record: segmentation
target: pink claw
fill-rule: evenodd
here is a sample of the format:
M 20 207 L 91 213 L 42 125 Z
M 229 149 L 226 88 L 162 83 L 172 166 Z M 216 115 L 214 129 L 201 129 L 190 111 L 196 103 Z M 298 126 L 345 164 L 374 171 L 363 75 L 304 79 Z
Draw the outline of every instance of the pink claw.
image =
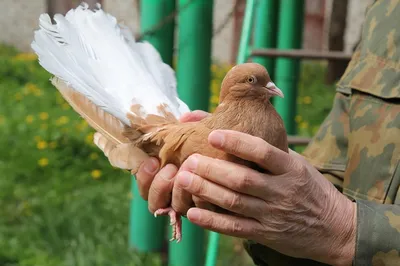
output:
M 181 241 L 182 237 L 182 225 L 181 216 L 174 211 L 170 206 L 169 208 L 159 209 L 154 212 L 154 216 L 156 217 L 159 215 L 168 215 L 170 218 L 170 224 L 172 227 L 172 238 L 169 240 L 172 241 L 176 240 L 178 244 Z

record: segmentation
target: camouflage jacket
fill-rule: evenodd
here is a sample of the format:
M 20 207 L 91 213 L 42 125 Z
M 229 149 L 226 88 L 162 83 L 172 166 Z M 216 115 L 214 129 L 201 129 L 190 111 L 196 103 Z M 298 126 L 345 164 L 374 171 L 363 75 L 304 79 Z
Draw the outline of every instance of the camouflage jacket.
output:
M 343 193 L 357 203 L 357 229 L 355 253 L 353 265 L 400 265 L 400 120 L 400 0 L 378 0 L 368 7 L 362 33 L 362 38 L 346 70 L 338 84 L 332 110 L 303 154 L 311 163 Z M 246 242 L 245 246 L 256 265 L 324 265 L 313 261 L 288 257 L 252 242 Z

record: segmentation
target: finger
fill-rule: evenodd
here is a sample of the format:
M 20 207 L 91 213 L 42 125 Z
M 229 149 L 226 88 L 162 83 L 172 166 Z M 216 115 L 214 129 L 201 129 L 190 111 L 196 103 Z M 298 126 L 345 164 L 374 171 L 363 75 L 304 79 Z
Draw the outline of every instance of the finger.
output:
M 169 206 L 171 201 L 173 185 L 173 180 L 178 170 L 177 167 L 171 164 L 168 164 L 159 171 L 154 178 L 154 179 L 150 186 L 148 197 L 148 207 L 151 213 L 154 213 L 157 209 L 165 208 Z
M 186 171 L 182 171 L 178 173 L 175 181 L 176 187 L 180 187 L 190 193 L 222 208 L 235 213 L 249 217 L 259 217 L 259 214 L 262 213 L 264 202 L 260 199 L 239 193 L 209 181 L 195 174 Z
M 136 180 L 141 197 L 145 200 L 148 200 L 148 196 L 150 187 L 159 168 L 159 163 L 157 159 L 152 157 L 144 161 L 144 162 L 140 167 L 136 175 Z
M 194 110 L 196 111 L 186 113 L 181 116 L 180 121 L 181 122 L 194 122 L 199 121 L 205 118 L 210 115 L 210 113 L 200 110 Z
M 218 208 L 214 205 L 201 198 L 197 196 L 192 195 L 192 199 L 194 203 L 195 206 L 202 209 L 206 209 L 212 211 L 216 211 L 217 209 Z
M 269 144 L 260 138 L 256 137 L 240 132 L 229 130 L 217 130 L 210 133 L 208 140 L 211 145 L 226 152 L 248 161 L 255 162 L 261 167 L 277 175 L 279 175 L 290 171 L 292 164 L 292 157 L 287 153 Z
M 266 192 L 265 188 L 268 187 L 268 180 L 267 176 L 263 174 L 244 166 L 222 160 L 215 159 L 205 156 L 196 154 L 192 155 L 182 164 L 181 169 L 194 173 L 215 183 L 241 193 L 257 197 L 262 198 Z
M 182 188 L 183 187 L 176 186 L 176 179 L 175 177 L 174 184 L 172 193 L 172 197 L 171 206 L 174 210 L 180 214 L 185 215 L 190 208 L 194 206 L 194 203 L 192 199 L 192 195 Z
M 260 223 L 254 219 L 236 216 L 227 214 L 223 214 L 197 208 L 190 208 L 187 214 L 187 217 L 191 222 L 200 226 L 206 229 L 227 235 L 242 238 L 253 240 L 257 238 L 258 232 L 262 231 L 262 227 Z

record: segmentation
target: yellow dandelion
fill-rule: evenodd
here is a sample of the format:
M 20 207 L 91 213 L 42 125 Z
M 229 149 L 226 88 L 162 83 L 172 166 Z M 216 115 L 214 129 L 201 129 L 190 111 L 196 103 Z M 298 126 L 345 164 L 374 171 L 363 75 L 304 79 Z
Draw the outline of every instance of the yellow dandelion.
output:
M 302 129 L 306 129 L 310 126 L 309 125 L 307 121 L 304 121 L 300 123 L 299 127 Z
M 46 112 L 42 112 L 39 114 L 39 118 L 42 120 L 47 120 L 49 118 L 49 114 Z
M 31 83 L 27 83 L 25 86 L 26 90 L 30 93 L 34 93 L 35 91 L 40 90 L 35 84 Z
M 15 99 L 18 101 L 21 101 L 23 97 L 22 93 L 21 92 L 17 92 L 15 95 Z
M 56 125 L 64 125 L 68 123 L 69 122 L 69 118 L 66 116 L 63 116 L 59 117 L 56 121 Z
M 302 120 L 302 116 L 298 115 L 295 116 L 295 121 L 296 123 L 300 123 Z
M 101 177 L 102 173 L 101 171 L 96 169 L 97 170 L 92 170 L 91 173 L 92 178 L 95 179 L 99 179 Z
M 91 144 L 93 143 L 93 137 L 94 133 L 92 132 L 88 134 L 85 138 L 86 143 Z
M 46 149 L 48 145 L 46 141 L 40 140 L 37 144 L 37 149 L 41 150 Z
M 48 165 L 49 163 L 49 162 L 48 158 L 42 157 L 44 158 L 39 159 L 38 161 L 38 165 L 42 167 L 44 167 Z
M 39 90 L 36 90 L 32 93 L 36 96 L 38 96 L 38 97 L 43 95 L 43 94 L 42 90 L 38 89 Z
M 34 120 L 34 116 L 32 115 L 28 115 L 25 120 L 28 124 L 31 124 Z
M 311 104 L 312 102 L 312 98 L 309 96 L 305 96 L 303 99 L 303 103 L 306 104 Z
M 97 153 L 93 152 L 89 155 L 89 156 L 91 160 L 95 160 L 98 159 L 99 155 Z
M 49 143 L 49 147 L 52 149 L 55 149 L 57 147 L 57 143 L 54 141 L 53 141 Z
M 44 124 L 46 123 L 40 125 L 40 129 L 45 130 L 49 129 L 48 128 L 48 124 Z

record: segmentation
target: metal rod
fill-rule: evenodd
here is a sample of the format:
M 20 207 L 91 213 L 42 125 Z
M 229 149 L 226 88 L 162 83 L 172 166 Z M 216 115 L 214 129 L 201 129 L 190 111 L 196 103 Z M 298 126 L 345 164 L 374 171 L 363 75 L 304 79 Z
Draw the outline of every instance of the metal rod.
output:
M 276 61 L 275 82 L 285 95 L 285 99 L 277 98 L 274 100 L 274 104 L 278 113 L 280 114 L 283 120 L 286 130 L 289 135 L 292 135 L 296 133 L 296 126 L 294 118 L 296 114 L 297 85 L 299 76 L 299 60 L 290 58 L 278 58 Z M 278 49 L 300 49 L 302 42 L 304 8 L 304 0 L 280 0 L 279 17 L 278 43 L 277 45 Z
M 187 104 L 191 110 L 198 109 L 208 111 L 210 94 L 211 64 L 211 46 L 213 23 L 213 0 L 179 0 L 178 27 L 179 27 L 177 77 L 179 97 Z M 205 231 L 200 227 L 192 223 L 187 219 L 183 218 L 182 225 L 183 235 L 181 243 L 170 242 L 170 246 L 169 266 L 185 266 L 189 265 L 198 266 L 204 266 L 205 256 Z
M 351 61 L 351 54 L 335 51 L 321 51 L 323 52 L 309 50 L 295 49 L 286 50 L 282 49 L 255 49 L 251 51 L 251 56 L 277 57 L 306 59 L 319 60 L 330 60 L 335 61 L 333 60 L 344 61 Z
M 246 2 L 245 13 L 243 20 L 241 35 L 238 54 L 237 57 L 236 64 L 241 64 L 246 62 L 249 56 L 250 48 L 249 50 L 250 43 L 250 39 L 252 30 L 253 22 L 253 15 L 255 7 L 255 0 L 247 0 Z
M 254 39 L 253 46 L 252 50 L 256 49 L 275 48 L 276 46 L 277 19 L 279 3 L 277 0 L 258 0 L 256 8 L 256 16 L 254 28 Z M 254 56 L 252 62 L 258 63 L 262 65 L 267 69 L 270 76 L 273 81 L 274 77 L 275 58 L 267 58 L 263 56 Z M 253 53 L 251 51 L 251 56 Z
M 299 145 L 297 146 L 304 145 L 308 145 L 311 140 L 311 138 L 298 136 L 288 136 L 288 144 L 291 145 Z
M 142 252 L 155 251 L 161 251 L 163 248 L 167 230 L 166 232 L 167 217 L 161 217 L 155 218 L 148 210 L 147 202 L 141 198 L 134 175 L 132 178 L 132 190 L 133 198 L 131 202 L 129 236 L 129 245 L 134 248 Z M 175 9 L 175 0 L 154 0 L 152 1 L 141 1 L 141 30 L 145 32 L 156 25 Z M 156 31 L 150 36 L 143 36 L 145 40 L 152 44 L 158 51 L 165 63 L 172 65 L 174 26 L 174 21 L 172 20 Z

